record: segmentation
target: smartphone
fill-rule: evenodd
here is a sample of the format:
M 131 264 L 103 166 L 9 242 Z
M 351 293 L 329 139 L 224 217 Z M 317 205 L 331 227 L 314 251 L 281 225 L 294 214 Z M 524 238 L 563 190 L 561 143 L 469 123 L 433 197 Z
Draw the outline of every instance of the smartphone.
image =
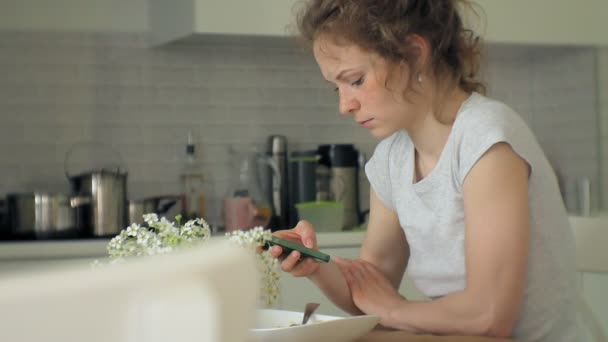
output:
M 316 262 L 329 262 L 330 256 L 324 253 L 304 247 L 303 245 L 282 239 L 272 236 L 270 240 L 266 241 L 268 245 L 277 245 L 282 247 L 284 255 L 288 255 L 291 251 L 296 250 L 300 252 L 303 257 L 309 257 L 313 258 Z

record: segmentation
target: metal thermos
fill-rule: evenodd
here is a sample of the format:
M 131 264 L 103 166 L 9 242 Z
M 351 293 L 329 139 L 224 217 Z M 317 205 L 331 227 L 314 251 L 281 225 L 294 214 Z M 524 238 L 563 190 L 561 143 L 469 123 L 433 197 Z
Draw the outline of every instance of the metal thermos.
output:
M 315 149 L 310 151 L 294 151 L 290 153 L 289 164 L 289 222 L 290 226 L 295 226 L 299 219 L 296 207 L 296 204 L 300 203 L 311 202 L 317 200 L 318 186 L 318 155 Z
M 272 135 L 268 137 L 267 146 L 267 155 L 271 157 L 278 169 L 278 176 L 271 172 L 269 172 L 270 181 L 269 182 L 271 196 L 270 201 L 274 215 L 269 226 L 274 230 L 289 228 L 288 225 L 288 178 L 287 174 L 288 170 L 287 165 L 287 140 L 285 136 L 281 135 Z M 280 185 L 278 188 L 271 185 L 276 184 L 280 179 Z M 278 177 L 278 179 L 273 178 Z
M 344 206 L 344 229 L 350 229 L 360 224 L 362 220 L 362 215 L 359 202 L 360 193 L 359 184 L 359 174 L 360 154 L 352 144 L 332 144 L 319 146 L 318 151 L 320 158 L 319 163 L 329 168 L 330 172 L 330 194 L 333 200 L 342 202 Z

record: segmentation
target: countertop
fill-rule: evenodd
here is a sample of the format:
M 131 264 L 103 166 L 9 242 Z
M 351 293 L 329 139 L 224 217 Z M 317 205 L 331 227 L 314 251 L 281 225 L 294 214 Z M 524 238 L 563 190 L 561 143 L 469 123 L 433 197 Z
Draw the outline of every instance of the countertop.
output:
M 96 258 L 103 257 L 107 255 L 106 249 L 109 239 L 103 239 L 62 240 L 32 241 L 8 241 L 0 242 L 0 261 L 14 261 L 25 260 L 48 259 L 87 258 Z M 360 246 L 364 236 L 365 232 L 338 232 L 334 233 L 319 233 L 317 238 L 320 250 L 326 248 L 355 247 Z M 212 239 L 224 238 L 223 234 L 212 236 Z
M 0 261 L 11 261 L 45 259 L 81 258 L 99 258 L 107 255 L 106 247 L 110 239 L 83 239 L 81 240 L 60 240 L 38 241 L 6 241 L 0 242 Z M 586 260 L 593 259 L 593 262 L 600 264 L 608 260 L 608 249 L 601 249 L 603 255 L 597 255 L 599 249 L 580 248 L 583 241 L 585 246 L 591 243 L 597 244 L 602 242 L 590 237 L 597 236 L 596 231 L 604 229 L 608 230 L 608 214 L 586 217 L 571 216 L 570 221 L 576 237 L 578 247 L 577 251 L 579 260 Z M 364 239 L 365 231 L 350 232 L 318 233 L 318 239 L 319 249 L 358 247 Z M 595 251 L 593 255 L 586 255 L 584 250 L 591 250 Z M 211 238 L 224 238 L 223 232 Z
M 358 342 L 515 342 L 515 340 L 509 339 L 501 339 L 485 337 L 463 336 L 447 336 L 425 335 L 416 335 L 402 331 L 390 331 L 374 330 L 363 337 L 355 341 Z

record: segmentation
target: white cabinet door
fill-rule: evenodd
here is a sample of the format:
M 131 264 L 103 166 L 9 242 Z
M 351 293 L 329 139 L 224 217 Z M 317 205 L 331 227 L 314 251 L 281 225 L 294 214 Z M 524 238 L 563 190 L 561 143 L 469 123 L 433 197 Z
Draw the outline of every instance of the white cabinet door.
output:
M 589 305 L 592 312 L 602 329 L 605 336 L 608 336 L 608 297 L 606 293 L 608 290 L 608 273 L 582 273 L 582 296 Z
M 255 1 L 233 0 L 183 0 L 178 2 L 162 0 L 149 0 L 150 18 L 149 22 L 152 42 L 156 45 L 191 37 L 196 35 L 221 34 L 260 36 L 287 36 L 291 33 L 295 17 L 294 12 L 296 0 L 273 0 Z
M 281 298 L 279 306 L 282 309 L 294 311 L 303 311 L 305 304 L 309 302 L 316 302 L 322 304 L 317 311 L 322 314 L 342 316 L 347 316 L 349 315 L 337 307 L 329 300 L 323 294 L 312 282 L 305 278 L 295 278 L 288 274 L 282 273 L 281 282 Z M 425 300 L 426 298 L 412 285 L 411 281 L 405 275 L 400 288 L 400 293 L 410 300 Z M 359 254 L 359 248 L 330 248 L 322 251 L 333 256 L 339 256 L 345 258 L 357 258 Z
M 480 14 L 485 23 L 481 23 L 481 33 L 488 42 L 515 43 L 548 44 L 604 45 L 608 44 L 608 24 L 605 18 L 608 11 L 608 0 L 584 0 L 580 1 L 562 0 L 475 0 L 483 10 Z
M 146 32 L 148 27 L 147 0 L 89 0 L 85 1 L 79 0 L 2 0 L 0 4 L 0 29 L 17 30 L 70 31 L 96 31 L 127 32 Z

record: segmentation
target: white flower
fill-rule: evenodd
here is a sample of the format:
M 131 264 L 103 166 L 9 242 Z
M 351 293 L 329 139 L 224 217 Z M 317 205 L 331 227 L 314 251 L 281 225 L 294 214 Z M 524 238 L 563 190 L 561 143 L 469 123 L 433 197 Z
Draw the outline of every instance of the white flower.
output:
M 150 214 L 144 214 L 143 217 L 144 222 L 150 226 L 151 225 L 153 225 L 159 221 L 158 218 L 157 214 L 153 213 L 148 213 Z
M 142 216 L 146 225 L 131 224 L 108 242 L 107 248 L 111 264 L 124 262 L 125 258 L 136 256 L 145 256 L 169 253 L 180 247 L 191 244 L 205 242 L 211 237 L 210 227 L 204 219 L 200 218 L 188 221 L 182 225 L 180 216 L 175 217 L 176 223 L 170 221 L 163 217 L 159 218 L 156 214 L 146 214 Z M 269 251 L 257 252 L 257 247 L 264 246 L 271 236 L 271 231 L 259 226 L 246 231 L 238 230 L 226 234 L 229 240 L 244 248 L 257 253 L 256 266 L 261 275 L 262 285 L 260 295 L 261 302 L 269 306 L 277 302 L 280 293 L 279 282 L 280 278 L 277 271 L 279 267 L 278 261 L 270 256 Z M 103 266 L 96 260 L 93 266 L 98 267 Z
M 132 226 L 127 227 L 126 234 L 129 236 L 136 236 L 139 229 L 140 228 L 139 225 L 135 224 L 130 225 Z

